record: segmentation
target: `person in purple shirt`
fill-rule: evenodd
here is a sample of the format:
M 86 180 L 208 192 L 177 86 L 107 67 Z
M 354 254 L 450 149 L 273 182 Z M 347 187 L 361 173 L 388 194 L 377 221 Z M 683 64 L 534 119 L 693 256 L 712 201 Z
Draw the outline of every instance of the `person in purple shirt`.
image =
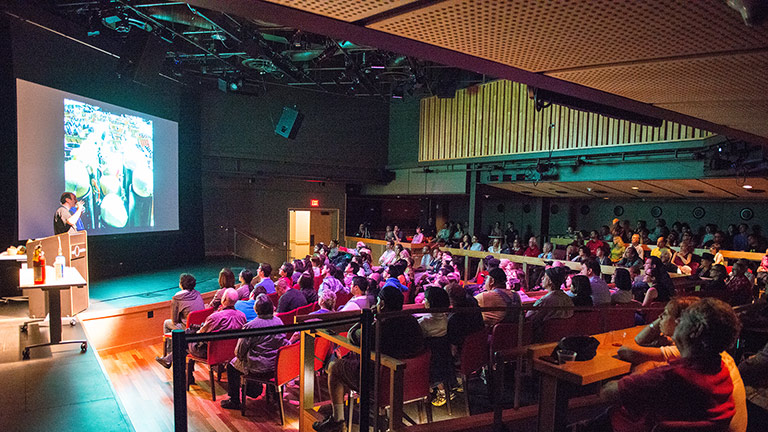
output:
M 254 291 L 258 287 L 263 287 L 267 294 L 275 293 L 275 286 L 274 282 L 270 278 L 272 271 L 272 266 L 268 263 L 262 263 L 259 268 L 257 274 L 259 281 L 255 284 Z
M 321 296 L 324 291 L 329 290 L 335 293 L 340 291 L 347 292 L 346 288 L 343 284 L 336 276 L 338 269 L 332 264 L 328 263 L 322 266 L 322 272 L 323 280 L 319 288 L 318 292 L 318 296 Z
M 274 376 L 278 352 L 281 347 L 288 344 L 285 333 L 271 335 L 247 337 L 238 340 L 235 350 L 235 358 L 227 364 L 228 392 L 230 399 L 221 401 L 222 408 L 229 409 L 240 409 L 241 402 L 240 397 L 240 383 L 242 374 L 268 379 Z M 244 325 L 242 329 L 254 329 L 279 326 L 283 325 L 282 321 L 273 315 L 274 306 L 265 294 L 260 294 L 255 300 L 254 307 L 258 317 Z M 262 385 L 249 387 L 249 397 L 255 398 L 259 396 L 262 390 Z
M 244 313 L 234 308 L 235 303 L 240 299 L 235 288 L 227 288 L 222 295 L 222 308 L 218 311 L 211 314 L 206 320 L 199 330 L 191 329 L 187 329 L 186 332 L 191 333 L 202 333 L 241 329 L 247 321 Z M 189 345 L 188 350 L 194 355 L 200 357 L 207 357 L 207 343 L 197 343 Z M 155 360 L 168 370 L 172 365 L 172 357 L 173 353 L 169 353 L 166 357 L 156 357 Z M 188 379 L 191 385 L 194 381 L 192 374 L 194 370 L 194 362 L 190 360 L 188 371 Z

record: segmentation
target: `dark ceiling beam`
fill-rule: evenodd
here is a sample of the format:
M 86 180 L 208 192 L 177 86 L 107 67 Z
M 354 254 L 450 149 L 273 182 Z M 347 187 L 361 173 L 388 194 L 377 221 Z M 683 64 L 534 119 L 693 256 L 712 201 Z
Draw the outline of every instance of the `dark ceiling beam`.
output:
M 611 106 L 643 115 L 664 119 L 761 145 L 768 146 L 768 138 L 763 137 L 739 130 L 588 87 L 481 58 L 414 40 L 397 36 L 351 23 L 260 0 L 189 0 L 190 4 L 201 7 L 220 11 L 248 18 L 277 23 L 342 40 L 349 40 L 362 45 L 367 45 L 406 55 L 525 84 L 559 93 L 565 95 Z
M 365 27 L 385 20 L 396 16 L 408 13 L 430 6 L 434 6 L 440 3 L 446 2 L 448 0 L 416 0 L 416 1 L 378 13 L 356 21 L 352 24 Z

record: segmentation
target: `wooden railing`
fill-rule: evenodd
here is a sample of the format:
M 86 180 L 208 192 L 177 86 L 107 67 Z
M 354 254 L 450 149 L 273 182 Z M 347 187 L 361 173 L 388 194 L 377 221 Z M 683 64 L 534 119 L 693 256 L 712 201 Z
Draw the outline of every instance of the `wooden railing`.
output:
M 740 251 L 720 250 L 720 252 L 724 258 L 731 259 L 746 259 L 750 261 L 755 261 L 760 262 L 765 255 L 762 253 L 746 252 Z M 573 243 L 573 239 L 566 237 L 551 237 L 550 242 L 557 246 L 566 246 Z M 706 252 L 709 252 L 709 249 L 703 248 L 696 248 L 693 253 L 700 255 Z M 642 246 L 645 251 L 650 251 L 658 247 L 655 245 L 651 245 L 643 244 Z M 672 250 L 679 251 L 679 247 L 668 247 Z M 604 242 L 610 246 L 611 246 L 613 242 Z

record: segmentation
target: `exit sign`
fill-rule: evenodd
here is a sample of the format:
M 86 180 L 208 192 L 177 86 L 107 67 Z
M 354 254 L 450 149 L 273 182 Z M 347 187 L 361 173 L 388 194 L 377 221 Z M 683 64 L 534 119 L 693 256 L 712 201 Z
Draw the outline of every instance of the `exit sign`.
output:
M 317 199 L 311 199 L 310 202 L 310 206 L 313 207 L 319 207 L 319 200 Z

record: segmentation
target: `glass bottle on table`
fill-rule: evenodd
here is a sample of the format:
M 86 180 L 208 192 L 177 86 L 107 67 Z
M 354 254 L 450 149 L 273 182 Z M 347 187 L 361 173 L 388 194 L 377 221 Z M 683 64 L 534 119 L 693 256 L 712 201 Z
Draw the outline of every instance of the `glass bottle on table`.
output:
M 33 272 L 34 284 L 44 284 L 46 277 L 46 267 L 44 252 L 41 245 L 37 245 L 35 248 L 33 258 Z

